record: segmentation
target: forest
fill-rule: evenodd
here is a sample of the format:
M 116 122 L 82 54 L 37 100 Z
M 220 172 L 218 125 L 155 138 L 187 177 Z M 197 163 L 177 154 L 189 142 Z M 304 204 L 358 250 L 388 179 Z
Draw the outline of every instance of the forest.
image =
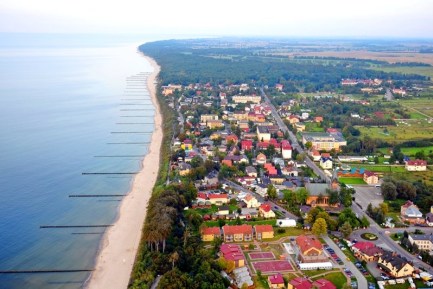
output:
M 330 90 L 339 88 L 341 79 L 345 78 L 368 79 L 378 78 L 387 80 L 428 81 L 428 77 L 412 74 L 388 73 L 365 68 L 361 65 L 342 65 L 338 63 L 325 63 L 310 61 L 301 61 L 281 56 L 281 57 L 266 53 L 267 47 L 246 46 L 242 48 L 229 48 L 222 39 L 218 46 L 215 39 L 209 40 L 209 44 L 203 40 L 169 40 L 153 42 L 144 44 L 139 47 L 140 51 L 156 60 L 162 67 L 160 78 L 163 86 L 172 83 L 185 85 L 193 83 L 229 84 L 252 83 L 259 86 L 264 85 L 272 86 L 278 83 L 284 84 L 286 92 L 310 92 L 322 90 Z

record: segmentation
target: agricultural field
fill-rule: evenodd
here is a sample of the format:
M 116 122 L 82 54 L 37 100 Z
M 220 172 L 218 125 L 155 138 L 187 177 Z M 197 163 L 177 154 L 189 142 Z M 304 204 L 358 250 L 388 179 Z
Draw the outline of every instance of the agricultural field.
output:
M 412 118 L 412 113 L 414 114 L 414 118 L 422 119 L 423 118 L 425 119 L 429 117 L 433 117 L 433 98 L 431 97 L 426 97 L 424 98 L 402 99 L 398 100 L 398 103 L 404 107 L 405 107 L 411 110 L 411 116 Z
M 432 153 L 433 151 L 433 146 L 429 146 L 427 147 L 417 147 L 405 148 L 401 148 L 401 152 L 405 155 L 409 156 L 413 156 L 418 152 L 424 151 L 424 152 L 426 155 Z
M 361 131 L 361 136 L 365 136 L 367 135 L 372 138 L 382 139 L 388 142 L 396 144 L 407 141 L 412 140 L 417 140 L 430 138 L 433 134 L 433 124 L 425 120 L 408 120 L 404 121 L 397 121 L 397 125 L 395 126 L 370 127 L 360 126 L 355 127 Z
M 364 163 L 361 167 L 369 171 L 381 173 L 405 173 L 406 171 L 403 165 L 364 165 Z
M 382 67 L 378 66 L 376 67 L 372 67 L 372 69 L 387 72 L 394 72 L 406 74 L 417 74 L 430 77 L 432 80 L 433 78 L 433 67 L 423 66 L 409 67 L 405 66 L 387 67 Z

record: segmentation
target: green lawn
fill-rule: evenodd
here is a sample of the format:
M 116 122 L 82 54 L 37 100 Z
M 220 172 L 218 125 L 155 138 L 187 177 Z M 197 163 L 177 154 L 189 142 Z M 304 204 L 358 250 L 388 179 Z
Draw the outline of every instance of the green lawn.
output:
M 402 173 L 406 172 L 404 166 L 388 165 L 364 165 L 364 163 L 361 167 L 365 169 L 370 171 L 377 172 L 392 173 L 390 172 L 397 173 Z
M 324 276 L 314 278 L 315 280 L 323 278 L 330 281 L 339 289 L 343 288 L 344 285 L 348 283 L 346 276 L 341 272 L 336 272 L 334 273 L 330 273 Z
M 411 120 L 404 123 L 398 121 L 396 126 L 372 127 L 358 126 L 355 127 L 361 131 L 361 137 L 366 136 L 366 135 L 374 139 L 375 138 L 384 140 L 393 143 L 399 143 L 404 142 L 410 140 L 418 140 L 423 139 L 430 138 L 433 133 L 433 124 L 429 123 L 425 120 Z M 387 133 L 384 132 L 385 128 L 386 127 Z
M 354 185 L 362 184 L 366 184 L 366 182 L 361 178 L 346 178 L 341 177 L 341 178 L 337 179 L 341 182 L 347 185 L 349 185 L 356 184 Z
M 431 150 L 433 153 L 433 146 L 429 146 L 427 147 L 417 147 L 405 148 L 401 148 L 401 152 L 406 155 L 410 156 L 414 156 L 417 152 L 424 151 L 424 152 L 426 155 L 430 153 Z
M 426 116 L 416 112 L 411 112 L 410 114 L 410 118 L 413 119 L 426 119 Z

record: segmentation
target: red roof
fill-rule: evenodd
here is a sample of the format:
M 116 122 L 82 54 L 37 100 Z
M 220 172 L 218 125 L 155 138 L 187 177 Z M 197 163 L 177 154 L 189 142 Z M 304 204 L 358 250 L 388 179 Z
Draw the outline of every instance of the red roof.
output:
M 318 287 L 316 288 L 325 289 L 336 289 L 336 287 L 333 283 L 328 280 L 324 279 L 318 279 L 320 280 L 316 280 L 312 285 Z
M 313 150 L 312 155 L 315 156 L 320 156 L 320 152 L 316 150 Z
M 311 289 L 312 285 L 310 281 L 306 278 L 298 277 L 289 282 L 292 286 L 293 284 L 294 289 Z
M 200 198 L 206 200 L 207 198 L 207 197 L 206 193 L 200 192 L 202 193 L 198 193 L 197 195 L 197 198 Z
M 192 144 L 192 140 L 188 139 L 185 139 L 184 142 L 184 144 Z
M 209 194 L 208 197 L 210 199 L 227 199 L 228 197 L 228 195 L 226 194 Z
M 273 232 L 273 228 L 272 225 L 255 225 L 255 229 L 256 233 Z
M 330 158 L 331 157 L 330 153 L 323 153 L 322 152 L 321 157 L 326 158 Z
M 364 175 L 366 175 L 368 177 L 378 175 L 376 173 L 369 171 L 364 171 Z
M 335 133 L 339 132 L 339 130 L 335 128 L 328 128 L 327 131 L 329 133 Z
M 202 235 L 220 235 L 221 233 L 220 228 L 218 227 L 206 227 L 208 228 L 203 228 L 202 231 Z
M 260 209 L 261 209 L 265 212 L 269 212 L 271 210 L 271 206 L 268 204 L 262 204 L 261 206 L 260 204 Z
M 223 232 L 225 235 L 244 234 L 252 234 L 252 227 L 251 225 L 247 225 L 243 224 L 245 225 L 233 225 L 235 226 L 226 225 L 222 227 L 223 231 Z
M 425 166 L 427 165 L 427 161 L 423 160 L 422 160 L 416 159 L 418 160 L 411 160 L 407 161 L 407 165 L 410 166 Z
M 287 140 L 283 140 L 281 143 L 283 151 L 284 150 L 292 150 L 292 146 L 291 145 Z
M 240 260 L 244 260 L 245 258 L 243 254 L 239 245 L 223 244 L 220 246 L 220 250 L 226 260 L 230 260 L 235 261 Z
M 375 246 L 374 243 L 370 242 L 363 241 L 359 242 L 358 242 L 351 247 L 358 249 L 359 250 L 364 250 L 368 248 L 374 247 Z
M 296 242 L 302 253 L 306 252 L 307 251 L 312 248 L 314 248 L 321 251 L 322 249 L 322 245 L 319 240 L 315 237 L 313 236 L 301 235 L 296 238 Z
M 252 148 L 253 144 L 254 143 L 250 140 L 242 140 L 241 143 L 241 149 L 244 150 L 250 150 Z
M 268 279 L 271 284 L 284 284 L 284 280 L 281 274 L 282 273 L 277 273 L 277 274 L 269 276 Z

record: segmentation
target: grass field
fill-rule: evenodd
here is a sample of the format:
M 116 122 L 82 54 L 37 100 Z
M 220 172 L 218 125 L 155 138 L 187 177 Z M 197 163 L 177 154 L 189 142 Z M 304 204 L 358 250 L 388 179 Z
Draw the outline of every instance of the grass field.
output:
M 355 127 L 361 131 L 361 136 L 367 135 L 373 138 L 381 139 L 396 144 L 410 140 L 417 140 L 429 138 L 433 135 L 433 124 L 429 123 L 425 120 L 412 120 L 404 122 L 398 122 L 396 126 L 386 126 L 388 133 L 384 133 L 384 127 L 371 127 L 357 126 Z
M 374 67 L 371 69 L 387 72 L 394 72 L 406 74 L 416 74 L 431 77 L 433 80 L 433 67 L 425 67 L 421 66 L 415 67 L 395 66 L 397 67 Z
M 364 180 L 361 178 L 339 178 L 338 180 L 343 183 L 347 185 L 353 185 L 351 184 L 357 185 L 362 184 L 366 184 Z
M 414 156 L 417 152 L 424 151 L 425 154 L 430 154 L 428 153 L 433 152 L 433 146 L 429 146 L 427 147 L 417 147 L 405 148 L 401 148 L 401 152 L 406 155 L 410 156 Z
M 406 171 L 404 167 L 405 166 L 389 165 L 364 165 L 360 166 L 366 170 L 368 170 L 373 172 L 392 173 L 405 173 Z M 356 164 L 353 164 L 353 166 L 356 166 Z
M 412 113 L 417 113 L 421 118 L 422 114 L 424 114 L 430 117 L 433 117 L 433 98 L 431 97 L 425 97 L 421 98 L 403 99 L 398 100 L 399 104 L 400 104 L 405 107 L 411 109 L 411 115 L 412 117 Z M 426 116 L 423 117 L 426 118 Z

